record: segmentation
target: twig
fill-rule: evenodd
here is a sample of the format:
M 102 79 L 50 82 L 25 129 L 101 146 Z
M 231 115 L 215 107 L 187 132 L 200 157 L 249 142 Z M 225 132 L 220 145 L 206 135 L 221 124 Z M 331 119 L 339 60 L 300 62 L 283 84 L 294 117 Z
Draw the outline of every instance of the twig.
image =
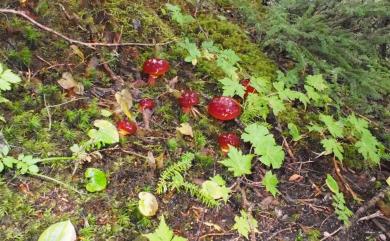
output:
M 273 238 L 275 237 L 282 232 L 286 231 L 291 230 L 291 227 L 283 229 L 282 229 L 274 233 L 273 232 L 273 236 L 272 234 L 269 238 L 266 239 L 269 240 L 275 240 Z
M 137 156 L 141 158 L 148 159 L 148 157 L 142 155 L 135 152 L 122 149 L 120 150 L 125 153 L 130 154 Z
M 379 211 L 378 211 L 374 213 L 363 217 L 358 219 L 357 221 L 360 222 L 360 221 L 364 221 L 372 219 L 379 217 L 383 217 L 383 214 Z
M 377 202 L 383 198 L 387 192 L 390 192 L 390 185 L 379 192 L 367 202 L 356 211 L 352 218 L 350 218 L 350 221 L 351 225 L 349 226 L 352 226 L 368 209 L 374 206 Z
M 336 174 L 338 178 L 342 183 L 348 192 L 352 195 L 353 199 L 359 202 L 361 202 L 363 201 L 353 190 L 347 182 L 342 175 L 339 167 L 338 166 L 337 161 L 335 157 L 333 157 L 333 161 L 335 169 Z
M 66 102 L 54 105 L 49 105 L 46 107 L 51 108 L 58 107 L 74 102 L 81 100 L 88 99 L 87 97 L 80 97 L 82 98 L 78 98 L 67 101 Z
M 123 46 L 159 46 L 166 45 L 170 43 L 174 42 L 177 40 L 172 40 L 167 42 L 159 43 L 136 43 L 132 42 L 122 43 L 106 43 L 98 42 L 94 43 L 90 42 L 85 42 L 68 37 L 63 34 L 52 29 L 38 22 L 29 16 L 23 11 L 19 11 L 14 9 L 2 8 L 0 8 L 0 13 L 10 14 L 14 14 L 19 16 L 27 20 L 39 28 L 55 35 L 62 38 L 70 43 L 80 45 L 93 49 L 98 46 L 114 47 Z
M 84 194 L 78 190 L 70 185 L 60 181 L 48 176 L 36 173 L 28 173 L 33 176 L 34 176 L 51 181 L 58 184 L 63 186 L 81 195 Z
M 51 130 L 52 122 L 52 118 L 50 110 L 48 104 L 47 106 L 46 95 L 43 95 L 44 103 L 48 116 L 49 125 L 48 128 L 49 132 Z
M 333 232 L 327 235 L 320 240 L 321 241 L 323 241 L 333 236 L 338 233 L 342 228 L 343 230 L 343 226 L 341 226 Z

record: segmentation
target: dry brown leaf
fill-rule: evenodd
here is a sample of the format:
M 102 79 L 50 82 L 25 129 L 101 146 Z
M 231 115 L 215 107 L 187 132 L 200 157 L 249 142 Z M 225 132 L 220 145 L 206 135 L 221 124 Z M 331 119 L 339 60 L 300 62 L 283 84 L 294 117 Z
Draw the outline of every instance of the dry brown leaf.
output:
M 162 152 L 159 156 L 155 158 L 156 160 L 156 165 L 158 169 L 162 169 L 164 166 L 164 153 Z
M 294 174 L 290 176 L 289 179 L 290 182 L 299 182 L 303 180 L 303 177 L 302 176 L 297 174 Z
M 181 126 L 176 128 L 177 131 L 183 135 L 189 136 L 193 137 L 193 132 L 192 128 L 189 123 L 182 123 Z
M 148 165 L 153 171 L 156 170 L 157 164 L 156 165 L 156 160 L 152 152 L 149 151 L 147 155 L 147 163 Z
M 58 83 L 63 89 L 68 90 L 73 90 L 76 94 L 80 95 L 84 94 L 84 87 L 81 82 L 80 84 L 79 82 L 75 81 L 71 73 L 67 72 L 64 72 L 61 79 L 57 81 Z
M 204 222 L 205 225 L 212 228 L 217 231 L 220 232 L 224 230 L 218 225 L 210 222 L 209 222 Z

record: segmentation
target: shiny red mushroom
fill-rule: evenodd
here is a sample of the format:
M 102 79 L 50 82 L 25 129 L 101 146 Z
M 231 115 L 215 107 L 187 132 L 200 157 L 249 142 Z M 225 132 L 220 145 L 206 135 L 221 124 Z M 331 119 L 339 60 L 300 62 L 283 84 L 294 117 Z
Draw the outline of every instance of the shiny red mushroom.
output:
M 256 89 L 252 86 L 250 85 L 250 81 L 249 79 L 245 79 L 241 81 L 241 86 L 242 84 L 245 88 L 245 92 L 244 97 L 245 99 L 249 94 L 250 93 L 256 93 Z
M 120 134 L 120 135 L 124 136 L 128 135 L 132 135 L 136 133 L 137 129 L 137 124 L 135 122 L 126 120 L 120 120 L 117 124 L 117 128 Z
M 141 99 L 139 102 L 139 107 L 141 111 L 145 110 L 146 109 L 153 110 L 155 106 L 155 104 L 154 100 L 149 98 L 144 98 L 146 99 Z
M 143 72 L 150 75 L 149 76 L 148 81 L 147 81 L 150 86 L 152 86 L 156 84 L 156 79 L 161 76 L 162 76 L 169 70 L 170 66 L 168 61 L 161 59 L 155 58 L 151 58 L 153 59 L 148 59 L 148 60 L 144 62 L 143 68 Z
M 239 147 L 240 145 L 240 138 L 234 133 L 224 133 L 218 136 L 218 142 L 222 152 L 226 154 L 229 150 L 230 146 Z
M 182 93 L 178 100 L 179 104 L 181 108 L 184 113 L 189 113 L 194 111 L 193 106 L 198 105 L 199 103 L 199 94 L 193 91 L 187 90 Z
M 222 97 L 215 97 L 209 102 L 208 107 L 208 113 L 213 117 L 216 119 L 224 121 L 231 120 L 232 120 L 240 116 L 241 112 L 241 107 L 239 103 L 234 99 L 230 97 L 220 96 Z
M 153 99 L 145 98 L 147 99 L 141 99 L 139 103 L 139 108 L 142 113 L 145 127 L 146 129 L 150 129 L 150 119 L 152 115 L 154 107 L 155 107 L 155 103 Z

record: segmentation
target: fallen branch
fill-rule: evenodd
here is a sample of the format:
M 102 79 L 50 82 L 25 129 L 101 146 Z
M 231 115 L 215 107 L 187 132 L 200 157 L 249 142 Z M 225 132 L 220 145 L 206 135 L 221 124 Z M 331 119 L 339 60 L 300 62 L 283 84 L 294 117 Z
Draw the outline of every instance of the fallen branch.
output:
M 48 32 L 52 33 L 52 34 L 62 38 L 72 44 L 76 44 L 84 46 L 93 49 L 98 46 L 114 47 L 123 46 L 157 46 L 166 45 L 175 41 L 175 40 L 170 41 L 161 43 L 136 43 L 132 42 L 122 43 L 106 43 L 98 42 L 94 43 L 90 42 L 85 42 L 68 37 L 63 34 L 52 29 L 38 22 L 29 16 L 23 11 L 19 11 L 14 9 L 2 8 L 0 8 L 0 13 L 9 14 L 14 14 L 19 16 L 27 20 L 37 27 Z

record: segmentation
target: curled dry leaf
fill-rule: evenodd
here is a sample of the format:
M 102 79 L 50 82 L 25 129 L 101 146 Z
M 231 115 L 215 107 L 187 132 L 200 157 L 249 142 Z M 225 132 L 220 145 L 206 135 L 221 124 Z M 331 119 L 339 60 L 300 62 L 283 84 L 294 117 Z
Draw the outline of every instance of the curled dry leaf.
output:
M 303 180 L 303 176 L 296 174 L 294 174 L 290 176 L 289 179 L 290 182 L 299 182 Z
M 61 79 L 57 81 L 60 86 L 64 89 L 70 92 L 70 93 L 74 92 L 75 94 L 82 95 L 84 94 L 84 86 L 80 83 L 74 80 L 74 79 L 71 73 L 67 72 L 64 72 Z
M 189 136 L 193 137 L 193 132 L 192 128 L 189 123 L 182 123 L 181 126 L 176 128 L 177 131 L 183 135 Z
M 139 200 L 140 198 L 138 207 L 141 214 L 148 217 L 153 216 L 157 213 L 158 209 L 158 202 L 156 198 L 152 193 L 146 192 L 141 192 L 138 194 Z
M 115 112 L 122 112 L 131 120 L 133 119 L 130 110 L 133 105 L 133 99 L 131 93 L 126 89 L 124 89 L 119 92 L 115 93 L 115 98 L 119 106 L 116 108 Z

